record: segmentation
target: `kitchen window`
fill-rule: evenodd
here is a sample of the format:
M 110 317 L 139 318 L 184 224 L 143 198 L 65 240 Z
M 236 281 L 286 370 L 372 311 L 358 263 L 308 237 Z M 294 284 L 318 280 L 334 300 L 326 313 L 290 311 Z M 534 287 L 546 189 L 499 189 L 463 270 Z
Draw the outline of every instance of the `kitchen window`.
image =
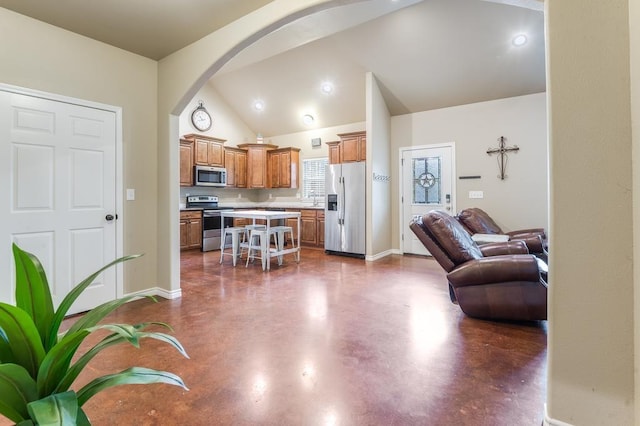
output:
M 318 201 L 321 201 L 325 194 L 325 169 L 328 164 L 328 157 L 323 158 L 319 158 L 303 160 L 303 188 L 302 197 L 304 199 L 313 199 L 314 195 Z

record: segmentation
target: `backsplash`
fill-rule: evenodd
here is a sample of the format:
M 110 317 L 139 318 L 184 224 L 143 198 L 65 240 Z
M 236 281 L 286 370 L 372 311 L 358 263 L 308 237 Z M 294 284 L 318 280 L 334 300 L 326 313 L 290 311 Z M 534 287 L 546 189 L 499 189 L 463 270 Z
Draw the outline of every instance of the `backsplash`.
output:
M 279 188 L 267 189 L 245 189 L 223 188 L 195 187 L 180 187 L 180 208 L 183 208 L 186 203 L 186 197 L 192 195 L 210 195 L 219 197 L 219 204 L 223 206 L 226 205 L 238 207 L 246 204 L 247 207 L 252 207 L 257 204 L 263 206 L 276 206 L 281 205 L 306 207 L 313 206 L 313 200 L 300 200 L 301 189 L 283 189 Z M 322 206 L 324 199 L 319 197 L 317 200 L 319 206 Z

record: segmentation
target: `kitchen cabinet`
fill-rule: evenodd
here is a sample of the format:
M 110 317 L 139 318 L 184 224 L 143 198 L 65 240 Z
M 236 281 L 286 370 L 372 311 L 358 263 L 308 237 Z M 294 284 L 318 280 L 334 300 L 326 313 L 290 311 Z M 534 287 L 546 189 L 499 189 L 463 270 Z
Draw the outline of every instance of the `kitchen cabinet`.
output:
M 267 155 L 269 151 L 277 148 L 277 145 L 252 143 L 250 144 L 242 144 L 238 145 L 239 148 L 247 150 L 247 188 L 257 189 L 268 188 L 268 168 L 268 159 Z
M 225 147 L 224 152 L 225 158 L 224 163 L 227 173 L 227 187 L 238 188 L 247 188 L 247 150 L 238 148 Z
M 322 248 L 324 248 L 325 234 L 325 214 L 324 210 L 318 210 L 317 213 L 316 231 L 317 237 L 317 245 Z
M 200 165 L 218 167 L 224 167 L 224 162 L 225 158 L 223 145 L 227 140 L 201 135 L 193 134 L 183 135 L 183 139 L 192 140 L 194 144 L 194 165 Z
M 326 142 L 329 152 L 329 164 L 337 164 L 351 162 L 358 162 L 366 160 L 366 132 L 362 131 L 354 132 L 339 134 L 340 140 L 336 141 Z
M 269 175 L 270 178 L 269 187 L 274 188 L 299 188 L 300 173 L 299 156 L 300 149 L 290 147 L 271 150 L 268 153 Z
M 202 211 L 180 211 L 180 249 L 183 250 L 201 248 L 202 244 Z
M 355 132 L 340 134 L 338 134 L 341 140 L 341 163 L 365 161 L 366 157 L 366 132 L 360 131 L 362 132 Z
M 326 145 L 328 145 L 329 157 L 329 164 L 340 164 L 341 162 L 340 149 L 340 141 L 333 141 L 329 142 L 326 142 Z
M 193 167 L 194 166 L 193 161 L 194 142 L 189 140 L 184 139 L 180 139 L 180 186 L 193 186 L 193 180 L 194 176 Z

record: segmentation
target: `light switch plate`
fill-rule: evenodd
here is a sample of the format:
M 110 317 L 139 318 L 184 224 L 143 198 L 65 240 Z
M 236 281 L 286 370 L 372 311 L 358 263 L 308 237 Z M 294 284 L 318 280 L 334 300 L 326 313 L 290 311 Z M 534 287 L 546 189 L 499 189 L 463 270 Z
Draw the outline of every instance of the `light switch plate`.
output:
M 484 194 L 483 191 L 469 191 L 469 198 L 472 199 L 482 199 L 484 198 Z
M 126 190 L 126 200 L 128 201 L 135 200 L 135 189 L 132 189 L 130 188 Z

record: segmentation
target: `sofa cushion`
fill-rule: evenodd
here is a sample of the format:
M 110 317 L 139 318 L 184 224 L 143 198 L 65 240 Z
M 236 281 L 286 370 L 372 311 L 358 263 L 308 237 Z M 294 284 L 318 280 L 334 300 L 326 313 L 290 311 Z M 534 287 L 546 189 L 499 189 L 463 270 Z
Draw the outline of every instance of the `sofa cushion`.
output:
M 481 259 L 483 255 L 479 248 L 468 233 L 457 220 L 445 212 L 439 211 L 432 211 L 423 216 L 422 220 L 423 224 L 437 242 L 449 256 L 454 263 L 458 265 L 473 259 Z

